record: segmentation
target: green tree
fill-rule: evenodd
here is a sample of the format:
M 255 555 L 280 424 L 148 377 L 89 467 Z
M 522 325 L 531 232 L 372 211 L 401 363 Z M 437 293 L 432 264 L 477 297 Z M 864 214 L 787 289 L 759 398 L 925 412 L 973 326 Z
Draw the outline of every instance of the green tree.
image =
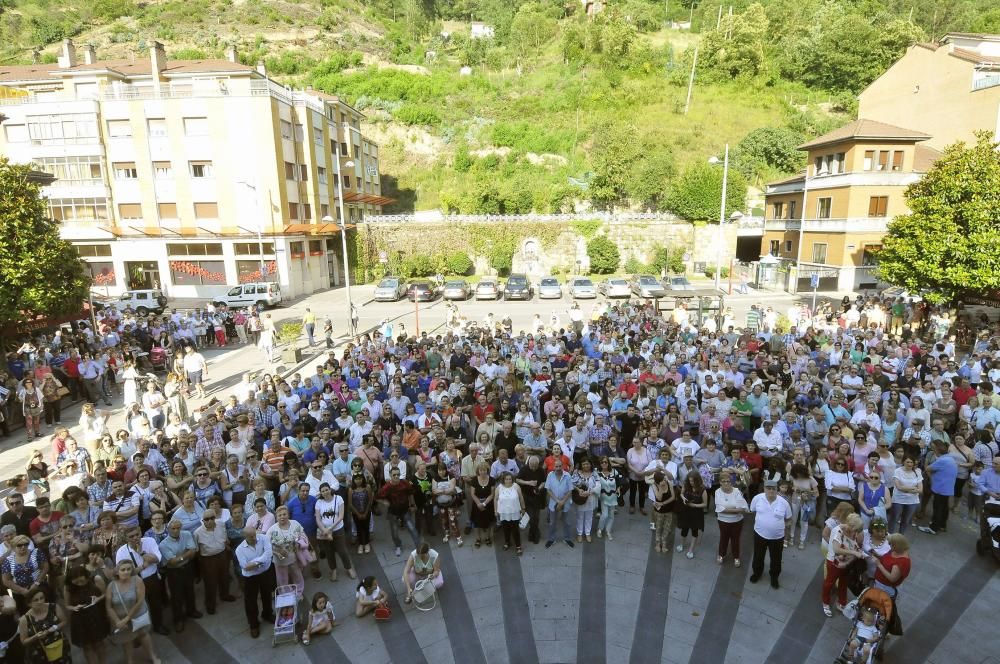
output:
M 59 238 L 58 224 L 47 217 L 46 204 L 39 194 L 38 186 L 28 181 L 29 166 L 11 164 L 6 157 L 0 156 L 0 236 L 0 320 L 15 322 L 79 312 L 87 297 L 90 283 L 76 249 L 69 243 Z
M 718 29 L 708 32 L 703 40 L 702 51 L 698 63 L 699 74 L 703 77 L 712 78 L 745 78 L 758 76 L 764 72 L 767 63 L 766 48 L 770 40 L 769 29 L 769 21 L 763 6 L 759 3 L 754 3 L 741 13 L 723 17 Z
M 667 208 L 681 217 L 693 221 L 717 221 L 719 217 L 723 172 L 722 166 L 705 163 L 698 163 L 685 171 L 671 189 L 666 202 Z M 731 167 L 728 174 L 726 201 L 726 212 L 727 218 L 733 211 L 740 211 L 744 208 L 747 190 L 746 180 L 738 171 Z
M 620 263 L 620 253 L 617 245 L 605 236 L 601 235 L 593 238 L 587 243 L 587 254 L 589 258 L 591 272 L 598 274 L 609 274 L 616 271 Z
M 767 169 L 772 169 L 785 173 L 793 173 L 805 164 L 805 153 L 796 149 L 803 139 L 796 131 L 783 127 L 763 127 L 752 131 L 739 142 L 736 152 L 736 160 L 743 168 L 743 174 L 757 176 Z
M 532 1 L 520 6 L 511 23 L 509 42 L 514 49 L 523 54 L 538 54 L 546 44 L 554 37 L 557 27 L 556 20 L 546 12 L 542 6 Z
M 969 146 L 962 142 L 950 146 L 922 179 L 908 187 L 906 194 L 910 214 L 898 216 L 891 221 L 878 256 L 880 274 L 886 281 L 915 291 L 927 288 L 925 298 L 933 302 L 944 301 L 963 291 L 982 292 L 1000 289 L 1000 218 L 996 215 L 1000 207 L 1000 151 L 988 132 L 979 132 L 975 145 Z
M 670 182 L 676 176 L 676 168 L 672 154 L 664 149 L 646 145 L 643 149 L 643 157 L 633 170 L 633 175 L 627 186 L 627 192 L 631 200 L 646 207 L 662 210 L 666 208 L 666 200 Z
M 594 148 L 592 152 L 593 174 L 589 188 L 591 201 L 602 208 L 631 202 L 658 209 L 664 208 L 669 183 L 676 171 L 672 154 L 661 146 L 642 139 L 635 125 L 628 123 L 617 123 L 600 127 L 594 138 Z

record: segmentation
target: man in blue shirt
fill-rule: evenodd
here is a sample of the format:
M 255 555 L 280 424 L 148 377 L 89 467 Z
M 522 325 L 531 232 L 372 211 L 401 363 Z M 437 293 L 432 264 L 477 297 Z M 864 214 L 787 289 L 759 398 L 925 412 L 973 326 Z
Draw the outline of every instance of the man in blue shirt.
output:
M 159 544 L 161 559 L 159 564 L 169 590 L 172 612 L 176 632 L 184 632 L 186 618 L 201 618 L 202 614 L 196 609 L 193 562 L 198 553 L 198 549 L 191 532 L 183 530 L 181 522 L 175 519 L 170 522 L 167 527 L 168 534 Z
M 302 527 L 309 540 L 311 545 L 315 551 L 319 550 L 316 538 L 317 526 L 315 512 L 316 498 L 310 495 L 310 485 L 303 481 L 299 486 L 297 495 L 287 503 L 290 518 L 298 522 Z M 313 578 L 320 578 L 321 574 L 317 560 L 311 564 L 311 571 Z
M 563 525 L 564 541 L 570 548 L 574 546 L 571 536 L 568 514 L 570 507 L 573 486 L 569 475 L 563 469 L 563 463 L 560 459 L 556 459 L 553 465 L 553 471 L 546 477 L 545 488 L 548 495 L 549 529 L 548 539 L 544 547 L 549 548 L 554 542 L 558 528 L 558 522 L 562 519 Z
M 947 454 L 948 444 L 942 440 L 935 440 L 933 444 L 937 459 L 927 467 L 931 480 L 932 504 L 932 517 L 930 526 L 921 526 L 918 530 L 930 534 L 934 534 L 946 530 L 947 520 L 950 509 L 950 500 L 953 495 L 958 468 L 956 460 L 951 456 Z

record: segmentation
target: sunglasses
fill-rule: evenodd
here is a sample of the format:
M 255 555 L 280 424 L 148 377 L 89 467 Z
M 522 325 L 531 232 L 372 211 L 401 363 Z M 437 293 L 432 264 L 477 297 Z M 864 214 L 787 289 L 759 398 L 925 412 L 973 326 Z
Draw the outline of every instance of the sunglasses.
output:
M 197 472 L 196 477 L 208 477 L 208 474 L 206 473 L 198 473 Z

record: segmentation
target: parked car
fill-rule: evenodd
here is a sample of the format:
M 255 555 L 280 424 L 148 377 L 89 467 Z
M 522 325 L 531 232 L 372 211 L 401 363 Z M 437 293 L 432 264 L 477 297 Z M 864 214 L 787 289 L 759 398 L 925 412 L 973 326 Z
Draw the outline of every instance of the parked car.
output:
M 476 287 L 474 293 L 476 300 L 488 299 L 493 300 L 499 299 L 501 295 L 501 286 L 495 278 L 489 277 L 481 280 Z
M 562 288 L 558 278 L 551 276 L 546 276 L 539 281 L 538 292 L 539 299 L 560 299 L 562 296 Z
M 428 280 L 416 280 L 410 282 L 407 288 L 407 298 L 411 301 L 433 301 L 437 295 L 434 283 Z
M 157 289 L 147 289 L 145 290 L 133 290 L 123 293 L 115 304 L 117 309 L 120 311 L 128 307 L 132 308 L 135 312 L 141 315 L 145 315 L 150 312 L 162 313 L 167 303 L 167 299 L 161 290 Z
M 663 285 L 666 290 L 671 291 L 686 291 L 695 290 L 695 288 L 688 280 L 685 276 L 678 275 L 668 277 L 663 280 Z
M 511 274 L 506 281 L 503 292 L 503 296 L 505 300 L 521 299 L 530 301 L 533 297 L 533 288 L 530 282 L 526 276 L 522 274 Z
M 445 283 L 443 289 L 443 296 L 445 300 L 468 300 L 472 293 L 471 288 L 467 281 L 463 280 L 450 280 Z
M 639 297 L 646 299 L 654 299 L 662 297 L 666 294 L 666 290 L 661 282 L 655 277 L 651 275 L 636 275 L 631 282 L 631 291 Z
M 591 279 L 584 277 L 574 277 L 569 282 L 568 289 L 569 293 L 572 297 L 580 299 L 589 298 L 596 298 L 597 292 L 595 287 Z
M 375 301 L 397 301 L 406 296 L 407 287 L 405 283 L 402 279 L 395 277 L 385 277 L 377 285 L 374 292 L 374 297 Z
M 608 298 L 627 298 L 631 296 L 631 289 L 628 281 L 623 278 L 611 278 L 599 283 L 598 289 L 601 294 Z
M 214 300 L 215 306 L 225 305 L 231 308 L 248 307 L 259 304 L 262 308 L 275 306 L 283 300 L 279 284 L 275 282 L 253 282 L 233 287 L 225 295 L 219 296 Z

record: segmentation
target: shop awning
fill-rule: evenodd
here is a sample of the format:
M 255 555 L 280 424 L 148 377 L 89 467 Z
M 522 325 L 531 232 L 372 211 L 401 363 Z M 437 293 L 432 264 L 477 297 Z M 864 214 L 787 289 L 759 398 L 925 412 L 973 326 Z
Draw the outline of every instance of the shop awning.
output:
M 383 206 L 396 202 L 396 200 L 391 198 L 377 195 L 354 192 L 348 192 L 344 194 L 344 202 L 353 202 Z

